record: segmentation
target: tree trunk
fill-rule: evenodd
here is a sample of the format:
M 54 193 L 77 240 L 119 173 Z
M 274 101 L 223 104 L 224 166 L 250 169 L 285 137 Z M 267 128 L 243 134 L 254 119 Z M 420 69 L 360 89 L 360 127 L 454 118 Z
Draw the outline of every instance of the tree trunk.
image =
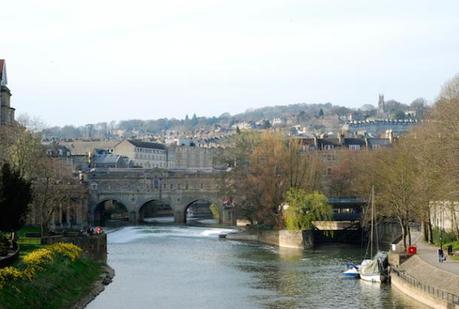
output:
M 427 242 L 429 241 L 429 229 L 427 221 L 422 221 L 422 231 L 424 235 L 424 241 Z
M 410 247 L 412 244 L 411 233 L 411 229 L 408 223 L 407 227 L 408 241 Z
M 433 243 L 433 232 L 432 225 L 429 217 L 428 225 L 429 241 L 432 245 Z

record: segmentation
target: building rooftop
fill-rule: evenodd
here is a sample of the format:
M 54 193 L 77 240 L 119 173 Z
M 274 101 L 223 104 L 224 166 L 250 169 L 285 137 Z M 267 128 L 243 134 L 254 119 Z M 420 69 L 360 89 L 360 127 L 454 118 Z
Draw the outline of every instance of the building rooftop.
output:
M 128 140 L 130 143 L 136 147 L 143 148 L 160 149 L 165 150 L 166 148 L 167 147 L 163 144 L 151 142 L 146 142 L 134 140 Z

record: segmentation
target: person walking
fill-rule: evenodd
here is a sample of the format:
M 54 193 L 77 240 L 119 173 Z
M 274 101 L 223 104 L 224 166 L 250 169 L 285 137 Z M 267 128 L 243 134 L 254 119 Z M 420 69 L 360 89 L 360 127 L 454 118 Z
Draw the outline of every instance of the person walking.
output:
M 438 250 L 438 255 L 439 263 L 442 263 L 444 260 L 444 253 L 442 248 L 440 247 Z

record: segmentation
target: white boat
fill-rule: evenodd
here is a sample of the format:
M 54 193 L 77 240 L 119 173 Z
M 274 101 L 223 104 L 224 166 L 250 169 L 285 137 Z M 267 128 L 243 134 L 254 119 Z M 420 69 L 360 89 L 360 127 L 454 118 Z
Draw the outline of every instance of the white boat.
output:
M 387 259 L 387 255 L 383 252 L 378 252 L 375 257 L 371 260 L 364 260 L 359 270 L 360 279 L 371 282 L 383 282 L 387 279 L 385 268 L 386 270 Z
M 358 279 L 360 275 L 359 273 L 359 269 L 360 265 L 356 265 L 352 263 L 347 263 L 347 265 L 346 265 L 348 269 L 342 273 L 343 275 L 344 276 L 348 278 L 353 278 Z

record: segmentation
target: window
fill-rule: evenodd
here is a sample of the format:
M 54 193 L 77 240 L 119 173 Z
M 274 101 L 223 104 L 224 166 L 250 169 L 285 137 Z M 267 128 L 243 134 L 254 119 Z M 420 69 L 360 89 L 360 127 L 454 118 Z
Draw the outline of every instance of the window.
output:
M 349 145 L 349 149 L 352 150 L 360 150 L 360 145 Z

